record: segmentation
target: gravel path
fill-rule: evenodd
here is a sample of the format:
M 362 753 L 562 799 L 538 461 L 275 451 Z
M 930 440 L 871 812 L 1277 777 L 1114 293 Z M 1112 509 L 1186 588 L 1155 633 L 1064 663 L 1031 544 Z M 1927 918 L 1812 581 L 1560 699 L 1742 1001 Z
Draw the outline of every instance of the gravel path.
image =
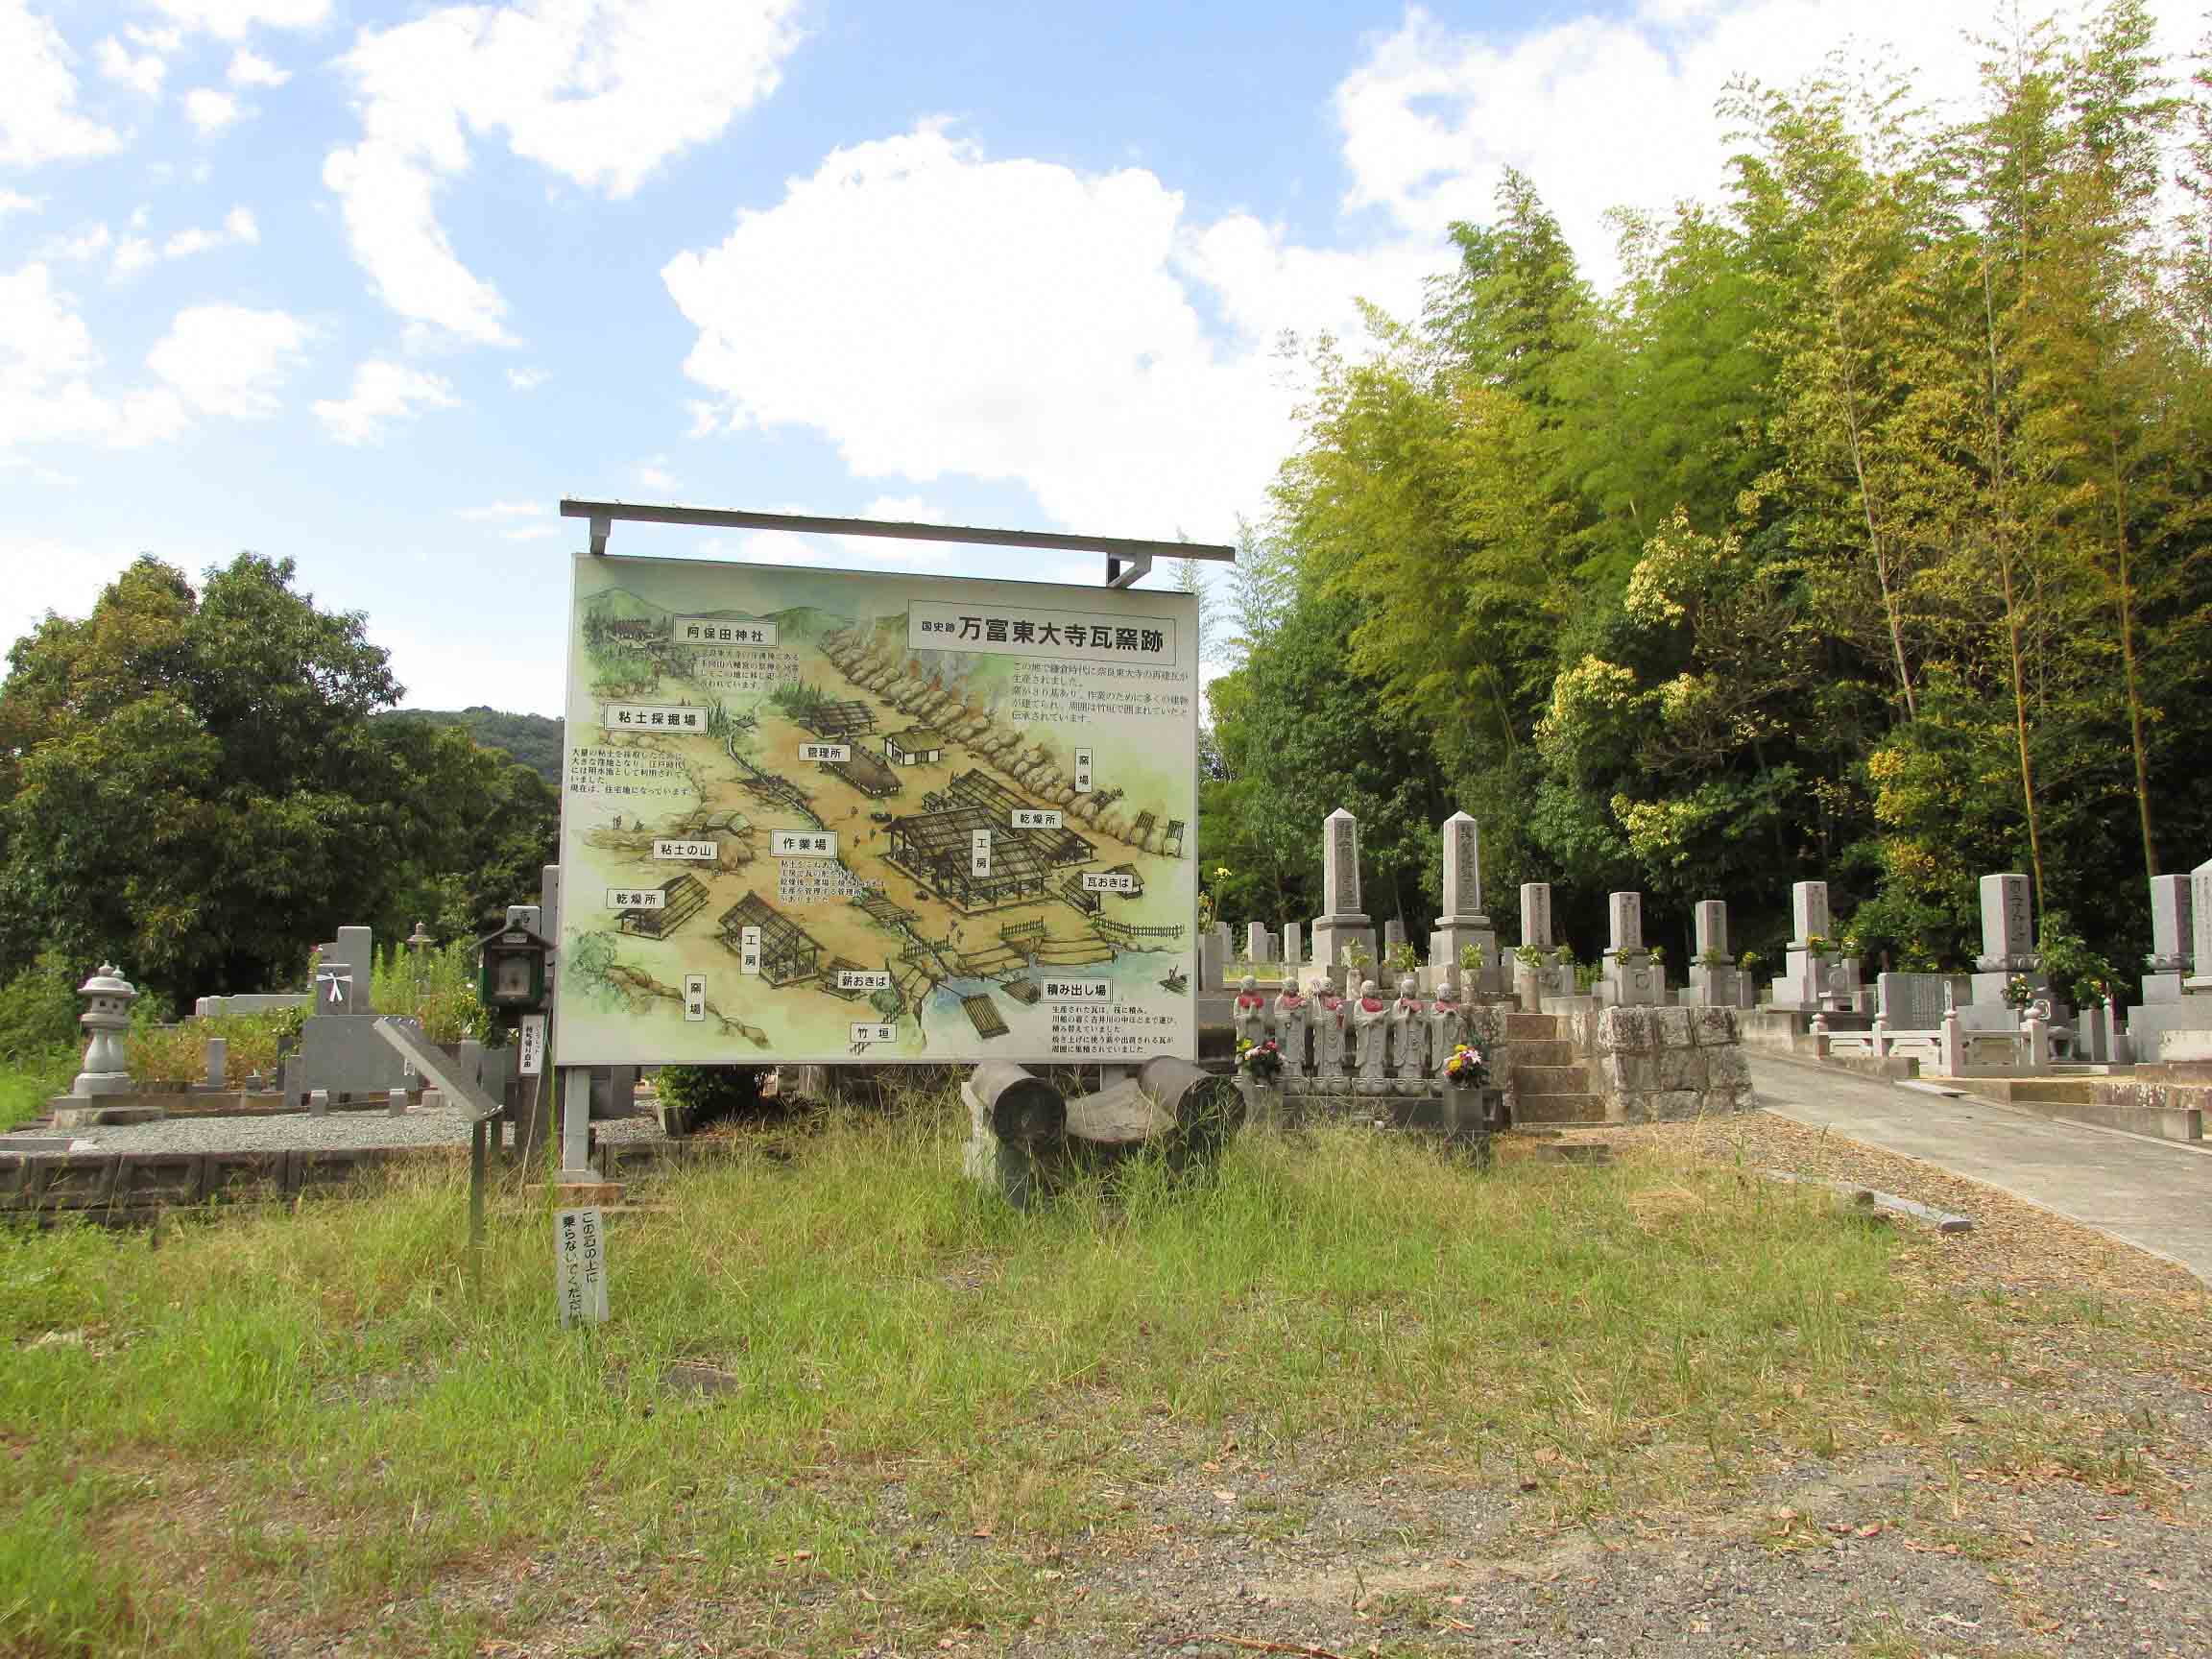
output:
M 397 1119 L 383 1112 L 346 1112 L 317 1117 L 306 1114 L 194 1118 L 128 1125 L 107 1125 L 77 1131 L 74 1150 L 104 1153 L 180 1152 L 466 1145 L 469 1139 L 469 1122 L 455 1110 L 416 1108 Z M 661 1138 L 657 1118 L 636 1116 L 594 1123 L 594 1132 L 602 1142 L 630 1142 Z

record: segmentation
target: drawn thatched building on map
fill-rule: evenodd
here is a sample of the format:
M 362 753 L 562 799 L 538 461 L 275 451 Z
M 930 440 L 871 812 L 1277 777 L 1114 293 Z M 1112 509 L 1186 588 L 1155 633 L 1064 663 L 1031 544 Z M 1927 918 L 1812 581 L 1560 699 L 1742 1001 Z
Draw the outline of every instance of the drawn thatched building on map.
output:
M 868 705 L 860 701 L 830 702 L 825 701 L 805 707 L 798 714 L 799 723 L 827 741 L 844 742 L 874 732 L 877 717 Z
M 824 771 L 833 774 L 870 799 L 882 799 L 900 792 L 903 785 L 902 779 L 869 750 L 855 746 L 851 749 L 848 759 L 819 763 Z
M 656 939 L 667 938 L 708 904 L 708 890 L 696 876 L 685 872 L 661 884 L 659 890 L 662 898 L 659 908 L 631 907 L 621 910 L 616 917 L 618 930 L 629 935 Z
M 757 894 L 750 892 L 722 915 L 717 926 L 726 948 L 742 954 L 742 928 L 755 926 L 760 929 L 760 974 L 774 989 L 815 976 L 820 969 L 824 949 L 801 928 Z
M 942 758 L 944 739 L 940 732 L 925 727 L 916 727 L 883 736 L 884 755 L 894 765 L 907 765 L 938 762 Z
M 1035 899 L 1044 893 L 1051 867 L 1023 833 L 1009 830 L 1007 819 L 979 806 L 962 805 L 893 820 L 888 830 L 888 860 L 936 892 L 948 902 L 963 911 L 983 910 Z M 977 831 L 991 832 L 989 873 L 977 875 L 973 851 Z

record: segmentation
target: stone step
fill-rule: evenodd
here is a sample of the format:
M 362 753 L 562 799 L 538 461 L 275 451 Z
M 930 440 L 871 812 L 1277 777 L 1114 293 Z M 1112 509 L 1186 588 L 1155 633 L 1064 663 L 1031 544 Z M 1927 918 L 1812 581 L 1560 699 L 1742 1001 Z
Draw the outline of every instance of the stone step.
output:
M 1553 1015 L 1511 1012 L 1504 1017 L 1504 1038 L 1509 1042 L 1551 1039 L 1557 1035 L 1558 1017 Z
M 1949 1080 L 1952 1085 L 2002 1103 L 2025 1105 L 2086 1105 L 2092 1102 L 2092 1082 L 2086 1078 L 2018 1077 L 1967 1077 Z
M 1569 1095 L 1581 1094 L 1589 1090 L 1589 1079 L 1585 1068 L 1581 1064 L 1559 1066 L 1526 1066 L 1515 1064 L 1512 1070 L 1517 1092 L 1523 1095 Z
M 1515 1127 L 1536 1124 L 1601 1123 L 1607 1119 L 1602 1095 L 1587 1093 L 1546 1094 L 1518 1094 L 1513 1121 Z
M 1511 1040 L 1506 1055 L 1516 1067 L 1566 1067 L 1579 1064 L 1582 1060 L 1573 1042 L 1564 1038 Z

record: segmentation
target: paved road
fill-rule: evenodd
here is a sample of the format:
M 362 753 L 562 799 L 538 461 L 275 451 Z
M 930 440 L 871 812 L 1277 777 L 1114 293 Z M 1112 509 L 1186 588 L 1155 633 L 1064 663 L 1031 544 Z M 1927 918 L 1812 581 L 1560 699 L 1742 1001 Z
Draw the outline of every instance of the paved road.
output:
M 1971 1096 L 1954 1098 L 1785 1060 L 1747 1049 L 1758 1102 L 1782 1116 L 1888 1151 L 1914 1157 L 2090 1226 L 2178 1263 L 2212 1284 L 2212 1152 L 2050 1119 Z

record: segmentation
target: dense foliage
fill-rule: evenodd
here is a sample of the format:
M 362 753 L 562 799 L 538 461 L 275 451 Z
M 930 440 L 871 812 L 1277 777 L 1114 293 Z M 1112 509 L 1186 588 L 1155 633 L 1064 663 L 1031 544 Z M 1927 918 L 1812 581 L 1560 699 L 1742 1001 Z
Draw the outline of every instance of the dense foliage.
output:
M 503 711 L 480 705 L 458 710 L 392 709 L 375 717 L 382 720 L 406 721 L 462 728 L 481 748 L 500 750 L 536 773 L 553 789 L 561 787 L 564 753 L 563 721 L 549 716 Z
M 2205 500 L 2212 451 L 2212 127 L 2206 86 L 2165 84 L 2140 0 L 2113 0 L 2072 39 L 2036 28 L 1986 45 L 1979 110 L 1944 127 L 1907 108 L 1901 79 L 1829 77 L 1786 92 L 1741 82 L 1721 108 L 1738 140 L 1723 204 L 1620 221 L 1625 282 L 1597 297 L 1529 179 L 1506 175 L 1492 224 L 1455 228 L 1458 259 L 1409 324 L 1377 317 L 1372 356 L 1317 349 L 1304 443 L 1280 471 L 1273 522 L 1248 540 L 1234 593 L 1234 669 L 1213 684 L 1201 862 L 1217 911 L 1232 922 L 1315 914 L 1319 822 L 1337 805 L 1360 816 L 1372 914 L 1422 930 L 1436 900 L 1435 825 L 1455 806 L 1480 819 L 1492 908 L 1511 934 L 1512 883 L 1547 879 L 1577 938 L 1601 938 L 1604 892 L 1644 890 L 1650 938 L 1685 944 L 1695 900 L 1731 900 L 1739 947 L 1784 937 L 1791 880 L 1829 879 L 1841 929 L 1892 966 L 1956 965 L 1973 952 L 1980 874 L 2028 870 L 2048 926 L 2074 915 L 2094 955 L 2135 961 L 2147 943 L 2146 877 L 2212 854 Z
M 245 554 L 208 572 L 201 589 L 149 555 L 123 571 L 83 621 L 52 615 L 12 647 L 0 695 L 0 985 L 36 972 L 42 951 L 78 974 L 105 957 L 179 1007 L 199 995 L 270 988 L 299 979 L 310 947 L 344 924 L 368 923 L 396 939 L 421 919 L 445 937 L 473 933 L 507 902 L 536 892 L 541 866 L 553 856 L 556 796 L 537 774 L 447 727 L 370 718 L 399 696 L 384 651 L 369 642 L 359 613 L 327 614 L 292 588 L 292 563 Z

